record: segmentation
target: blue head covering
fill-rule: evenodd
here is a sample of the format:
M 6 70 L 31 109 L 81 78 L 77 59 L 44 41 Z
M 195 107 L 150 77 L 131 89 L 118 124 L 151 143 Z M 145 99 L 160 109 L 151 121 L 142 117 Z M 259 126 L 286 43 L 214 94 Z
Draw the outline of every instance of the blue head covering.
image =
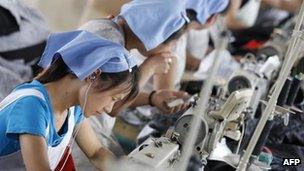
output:
M 130 28 L 134 33 L 142 42 L 147 50 L 150 50 L 156 47 L 162 43 L 167 39 L 175 32 L 177 31 L 189 20 L 186 15 L 185 10 L 185 0 L 134 0 L 122 6 L 121 11 L 119 15 L 125 19 L 127 23 Z
M 38 65 L 44 68 L 46 68 L 50 66 L 54 58 L 62 57 L 62 58 L 65 63 L 74 74 L 81 80 L 83 80 L 94 72 L 100 68 L 102 72 L 109 73 L 113 73 L 125 71 L 130 69 L 135 66 L 135 61 L 131 57 L 128 52 L 122 46 L 118 44 L 102 38 L 92 33 L 86 31 L 78 30 L 79 31 L 64 32 L 62 33 L 52 34 L 47 41 L 47 44 L 44 52 Z
M 186 0 L 186 8 L 194 10 L 197 14 L 197 18 L 198 20 L 201 24 L 205 24 L 206 23 L 208 18 L 212 16 L 214 14 L 222 12 L 228 6 L 229 2 L 229 0 Z

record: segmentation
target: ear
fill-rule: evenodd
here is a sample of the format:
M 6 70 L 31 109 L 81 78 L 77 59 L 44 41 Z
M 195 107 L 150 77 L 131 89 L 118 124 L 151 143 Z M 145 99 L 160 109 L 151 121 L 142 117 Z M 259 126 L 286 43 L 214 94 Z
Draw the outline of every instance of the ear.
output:
M 88 77 L 87 76 L 86 81 L 93 82 L 97 79 L 97 77 L 101 75 L 101 70 L 99 69 L 97 70 Z

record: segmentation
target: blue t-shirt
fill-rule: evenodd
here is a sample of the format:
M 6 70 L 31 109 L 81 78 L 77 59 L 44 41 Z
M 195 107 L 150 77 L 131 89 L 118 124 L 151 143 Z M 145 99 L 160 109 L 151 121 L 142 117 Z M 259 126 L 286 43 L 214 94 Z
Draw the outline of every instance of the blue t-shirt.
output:
M 26 83 L 19 86 L 14 90 L 29 88 L 39 90 L 43 95 L 45 100 L 35 96 L 26 96 L 19 99 L 9 105 L 0 111 L 0 157 L 20 150 L 19 135 L 22 134 L 30 134 L 44 137 L 46 140 L 48 146 L 55 146 L 59 144 L 65 135 L 65 130 L 67 132 L 68 122 L 64 122 L 64 123 L 61 129 L 63 133 L 59 135 L 56 131 L 54 113 L 53 115 L 52 106 L 46 88 L 38 81 L 35 80 L 30 83 Z M 75 124 L 78 124 L 83 118 L 80 107 L 75 107 L 74 115 L 75 120 Z M 47 128 L 49 124 L 50 129 Z

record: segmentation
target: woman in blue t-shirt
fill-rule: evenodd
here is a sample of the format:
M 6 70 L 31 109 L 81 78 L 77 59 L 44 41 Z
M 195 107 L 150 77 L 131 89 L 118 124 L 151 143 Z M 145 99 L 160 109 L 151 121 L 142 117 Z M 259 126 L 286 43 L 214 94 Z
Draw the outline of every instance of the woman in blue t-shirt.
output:
M 95 114 L 110 113 L 115 103 L 119 101 L 126 102 L 133 99 L 138 93 L 138 70 L 134 62 L 127 52 L 122 46 L 96 36 L 88 32 L 80 30 L 76 31 L 52 34 L 47 41 L 47 45 L 39 63 L 45 70 L 41 73 L 31 82 L 20 85 L 0 103 L 0 170 L 35 170 L 39 171 L 48 170 L 72 170 L 74 169 L 70 154 L 70 148 L 75 141 L 96 168 L 102 169 L 104 160 L 111 155 L 107 150 L 103 148 L 85 118 Z

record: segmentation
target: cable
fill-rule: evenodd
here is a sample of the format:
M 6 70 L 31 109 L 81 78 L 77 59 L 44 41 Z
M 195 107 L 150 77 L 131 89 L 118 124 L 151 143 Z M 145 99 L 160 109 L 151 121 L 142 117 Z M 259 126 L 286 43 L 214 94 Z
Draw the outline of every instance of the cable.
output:
M 65 149 L 65 150 L 69 147 L 68 155 L 66 157 L 63 164 L 60 169 L 60 171 L 63 171 L 63 169 L 68 159 L 70 154 L 71 154 L 71 149 L 73 146 L 75 141 L 73 141 L 76 137 L 78 133 L 82 126 L 82 123 L 80 123 L 78 127 L 76 129 L 75 134 L 74 132 L 71 138 L 69 144 Z M 86 107 L 88 97 L 88 93 L 93 83 L 94 82 L 91 82 L 85 92 L 84 103 L 82 110 L 82 113 L 83 115 Z

